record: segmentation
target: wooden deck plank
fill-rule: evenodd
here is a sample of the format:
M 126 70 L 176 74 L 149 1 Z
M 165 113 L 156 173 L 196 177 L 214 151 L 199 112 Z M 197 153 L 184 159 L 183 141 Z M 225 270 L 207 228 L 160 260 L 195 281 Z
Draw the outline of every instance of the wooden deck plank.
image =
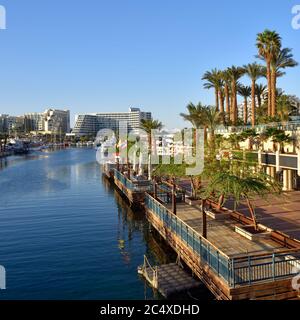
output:
M 256 209 L 256 211 L 259 221 L 273 229 L 283 232 L 296 239 L 300 241 L 300 191 L 292 191 L 294 192 L 285 193 L 283 196 L 277 197 L 271 195 L 266 199 L 254 199 L 253 203 Z M 239 211 L 248 216 L 250 216 L 246 205 L 243 203 L 238 207 L 238 211 Z M 233 201 L 227 201 L 225 206 L 232 209 L 233 207 Z
M 228 216 L 228 218 L 221 221 L 215 220 L 207 216 L 207 231 L 208 241 L 214 244 L 217 248 L 228 256 L 234 256 L 244 254 L 268 253 L 272 254 L 275 249 L 284 249 L 281 245 L 270 239 L 264 239 L 253 241 L 247 239 L 235 232 L 235 226 L 239 224 Z M 197 233 L 202 234 L 202 214 L 200 208 L 183 203 L 177 204 L 177 216 L 194 229 Z M 167 208 L 171 209 L 170 204 Z

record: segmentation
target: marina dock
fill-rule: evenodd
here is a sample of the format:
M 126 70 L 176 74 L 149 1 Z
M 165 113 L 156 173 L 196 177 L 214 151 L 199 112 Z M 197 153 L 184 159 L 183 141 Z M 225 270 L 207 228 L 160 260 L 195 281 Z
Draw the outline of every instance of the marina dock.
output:
M 258 240 L 250 240 L 235 232 L 235 225 L 241 225 L 229 212 L 227 219 L 220 221 L 208 217 L 207 221 L 208 229 L 208 236 L 206 240 L 201 234 L 203 223 L 201 211 L 197 207 L 193 207 L 187 204 L 177 204 L 177 215 L 173 215 L 169 205 L 162 204 L 147 193 L 146 200 L 146 214 L 149 221 L 152 225 L 178 254 L 182 259 L 219 300 L 262 299 L 284 299 L 297 298 L 299 293 L 292 288 L 292 279 L 298 272 L 300 247 L 290 248 L 284 246 L 277 241 L 270 231 L 267 238 L 262 238 Z
M 144 257 L 144 262 L 143 266 L 139 267 L 138 273 L 143 276 L 146 280 L 154 289 L 158 290 L 160 294 L 166 298 L 170 298 L 175 296 L 177 294 L 201 287 L 202 283 L 191 276 L 186 272 L 183 269 L 178 263 L 173 263 L 152 267 L 146 257 Z
M 218 300 L 270 299 L 271 300 L 299 299 L 299 292 L 292 287 L 292 280 L 300 271 L 300 241 L 266 225 L 259 224 L 259 228 L 264 231 L 259 237 L 249 238 L 243 228 L 252 224 L 252 220 L 246 215 L 226 208 L 221 215 L 213 215 L 209 210 L 205 209 L 205 220 L 200 205 L 193 205 L 186 203 L 184 189 L 165 183 L 158 184 L 150 181 L 141 183 L 133 181 L 114 168 L 114 182 L 118 189 L 128 200 L 132 206 L 144 207 L 147 219 L 152 226 L 190 269 L 195 276 L 211 291 Z M 167 297 L 184 285 L 180 282 L 177 283 L 177 289 L 171 277 L 168 282 L 162 281 L 165 285 L 158 285 L 155 273 L 149 266 L 142 273 L 150 284 Z M 158 267 L 156 270 L 166 270 L 167 267 Z M 206 224 L 207 234 L 204 236 L 203 231 Z M 189 282 L 185 277 L 187 287 Z M 167 290 L 168 286 L 174 289 Z M 215 204 L 211 202 L 212 209 Z

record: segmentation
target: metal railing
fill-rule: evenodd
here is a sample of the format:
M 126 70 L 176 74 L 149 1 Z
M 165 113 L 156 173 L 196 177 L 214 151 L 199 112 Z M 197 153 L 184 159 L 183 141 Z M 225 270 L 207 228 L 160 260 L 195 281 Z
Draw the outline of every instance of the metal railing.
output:
M 126 177 L 119 171 L 116 169 L 114 169 L 114 177 L 118 179 L 126 188 L 132 191 L 141 192 L 148 192 L 152 191 L 153 187 L 152 183 L 148 180 L 134 181 L 130 180 Z
M 157 196 L 164 204 L 172 203 L 172 195 L 173 191 L 170 185 L 168 185 L 163 182 L 157 185 Z M 176 199 L 176 203 L 181 203 L 185 201 L 185 193 L 182 189 L 176 188 L 175 195 Z
M 300 127 L 300 121 L 290 121 L 286 122 L 278 122 L 259 125 L 256 125 L 254 129 L 259 133 L 265 131 L 266 129 L 271 127 L 279 129 L 286 131 L 297 131 Z M 252 125 L 247 125 L 243 126 L 220 126 L 214 131 L 219 134 L 232 133 L 240 133 L 246 130 L 251 129 L 252 129 Z
M 201 260 L 207 264 L 215 271 L 217 275 L 222 277 L 225 281 L 229 283 L 232 277 L 231 272 L 230 259 L 225 255 L 217 249 L 208 241 L 200 235 L 193 229 L 172 213 L 166 208 L 152 197 L 148 194 L 146 194 L 145 201 L 146 207 L 152 211 L 163 223 L 164 227 L 168 228 L 172 232 L 178 236 L 193 252 L 199 256 Z
M 262 281 L 275 280 L 284 278 L 288 278 L 298 274 L 300 270 L 300 254 L 299 250 L 292 251 L 287 249 L 287 253 L 281 253 L 253 255 L 246 255 L 243 257 L 229 257 L 183 221 L 175 215 L 150 195 L 146 193 L 145 202 L 146 207 L 162 222 L 164 227 L 175 234 L 190 250 L 199 257 L 201 262 L 207 264 L 217 276 L 222 277 L 230 287 L 234 287 L 238 285 L 250 285 Z
M 286 277 L 291 277 L 295 275 L 300 272 L 300 267 L 299 252 L 294 252 L 294 256 L 292 253 L 288 254 L 271 254 L 263 256 L 250 256 L 240 259 L 234 261 L 234 277 L 233 282 L 237 284 L 250 284 L 260 281 L 274 280 Z

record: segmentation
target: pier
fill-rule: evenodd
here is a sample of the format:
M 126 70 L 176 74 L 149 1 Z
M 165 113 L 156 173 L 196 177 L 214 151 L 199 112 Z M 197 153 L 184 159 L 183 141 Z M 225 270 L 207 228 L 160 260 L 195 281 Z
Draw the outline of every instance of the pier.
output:
M 207 217 L 208 233 L 207 239 L 202 236 L 203 220 L 201 210 L 197 208 L 184 203 L 177 205 L 177 212 L 176 216 L 170 209 L 170 205 L 162 203 L 149 194 L 146 194 L 146 215 L 151 224 L 180 256 L 198 278 L 207 286 L 217 299 L 224 300 L 265 299 L 290 299 L 298 297 L 298 292 L 292 288 L 292 278 L 298 274 L 300 247 L 289 249 L 273 238 L 270 230 L 268 237 L 257 240 L 250 240 L 235 232 L 235 226 L 243 226 L 242 222 L 238 222 L 233 212 L 228 212 L 228 217 L 220 221 Z
M 152 186 L 152 181 L 146 180 L 134 180 L 129 178 L 130 174 L 126 173 L 126 174 L 122 173 L 116 169 L 113 170 L 114 179 L 114 183 L 118 188 L 124 195 L 128 200 L 132 208 L 133 207 L 142 207 L 144 204 L 146 192 L 150 192 L 152 190 L 153 184 Z
M 247 216 L 236 211 L 224 208 L 221 213 L 216 214 L 214 208 L 216 204 L 211 201 L 206 201 L 209 205 L 202 210 L 200 204 L 187 203 L 185 189 L 168 182 L 133 181 L 125 174 L 113 168 L 114 183 L 122 194 L 126 197 L 132 206 L 145 208 L 146 218 L 152 226 L 190 269 L 195 276 L 211 291 L 218 300 L 243 300 L 247 299 L 262 300 L 275 300 L 298 299 L 300 294 L 292 286 L 292 280 L 300 271 L 300 241 L 266 225 L 259 224 L 260 234 L 251 238 L 247 232 L 247 226 L 252 225 L 252 220 Z M 154 271 L 150 267 L 142 272 L 147 281 L 164 295 L 169 297 L 168 290 L 163 286 L 159 287 Z M 171 292 L 176 291 L 175 285 L 168 285 L 173 288 Z

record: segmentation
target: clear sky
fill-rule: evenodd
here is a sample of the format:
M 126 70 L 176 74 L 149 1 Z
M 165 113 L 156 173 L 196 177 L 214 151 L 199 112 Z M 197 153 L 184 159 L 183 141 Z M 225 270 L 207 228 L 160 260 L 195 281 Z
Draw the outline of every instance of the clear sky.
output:
M 0 0 L 0 5 L 6 6 L 7 16 L 7 30 L 0 30 L 0 113 L 19 114 L 44 110 L 46 107 L 67 108 L 71 109 L 72 119 L 76 113 L 115 111 L 125 111 L 131 106 L 149 110 L 168 127 L 177 127 L 185 125 L 178 115 L 190 101 L 211 104 L 215 101 L 213 91 L 203 90 L 201 77 L 205 71 L 215 67 L 220 68 L 252 62 L 256 53 L 255 42 L 257 33 L 267 28 L 274 29 L 280 33 L 283 39 L 283 45 L 294 49 L 295 58 L 300 62 L 300 30 L 295 30 L 291 27 L 292 9 L 300 0 L 163 0 L 87 0 L 83 1 L 65 0 Z M 279 80 L 279 85 L 288 93 L 300 95 L 300 67 L 288 71 L 287 76 Z

